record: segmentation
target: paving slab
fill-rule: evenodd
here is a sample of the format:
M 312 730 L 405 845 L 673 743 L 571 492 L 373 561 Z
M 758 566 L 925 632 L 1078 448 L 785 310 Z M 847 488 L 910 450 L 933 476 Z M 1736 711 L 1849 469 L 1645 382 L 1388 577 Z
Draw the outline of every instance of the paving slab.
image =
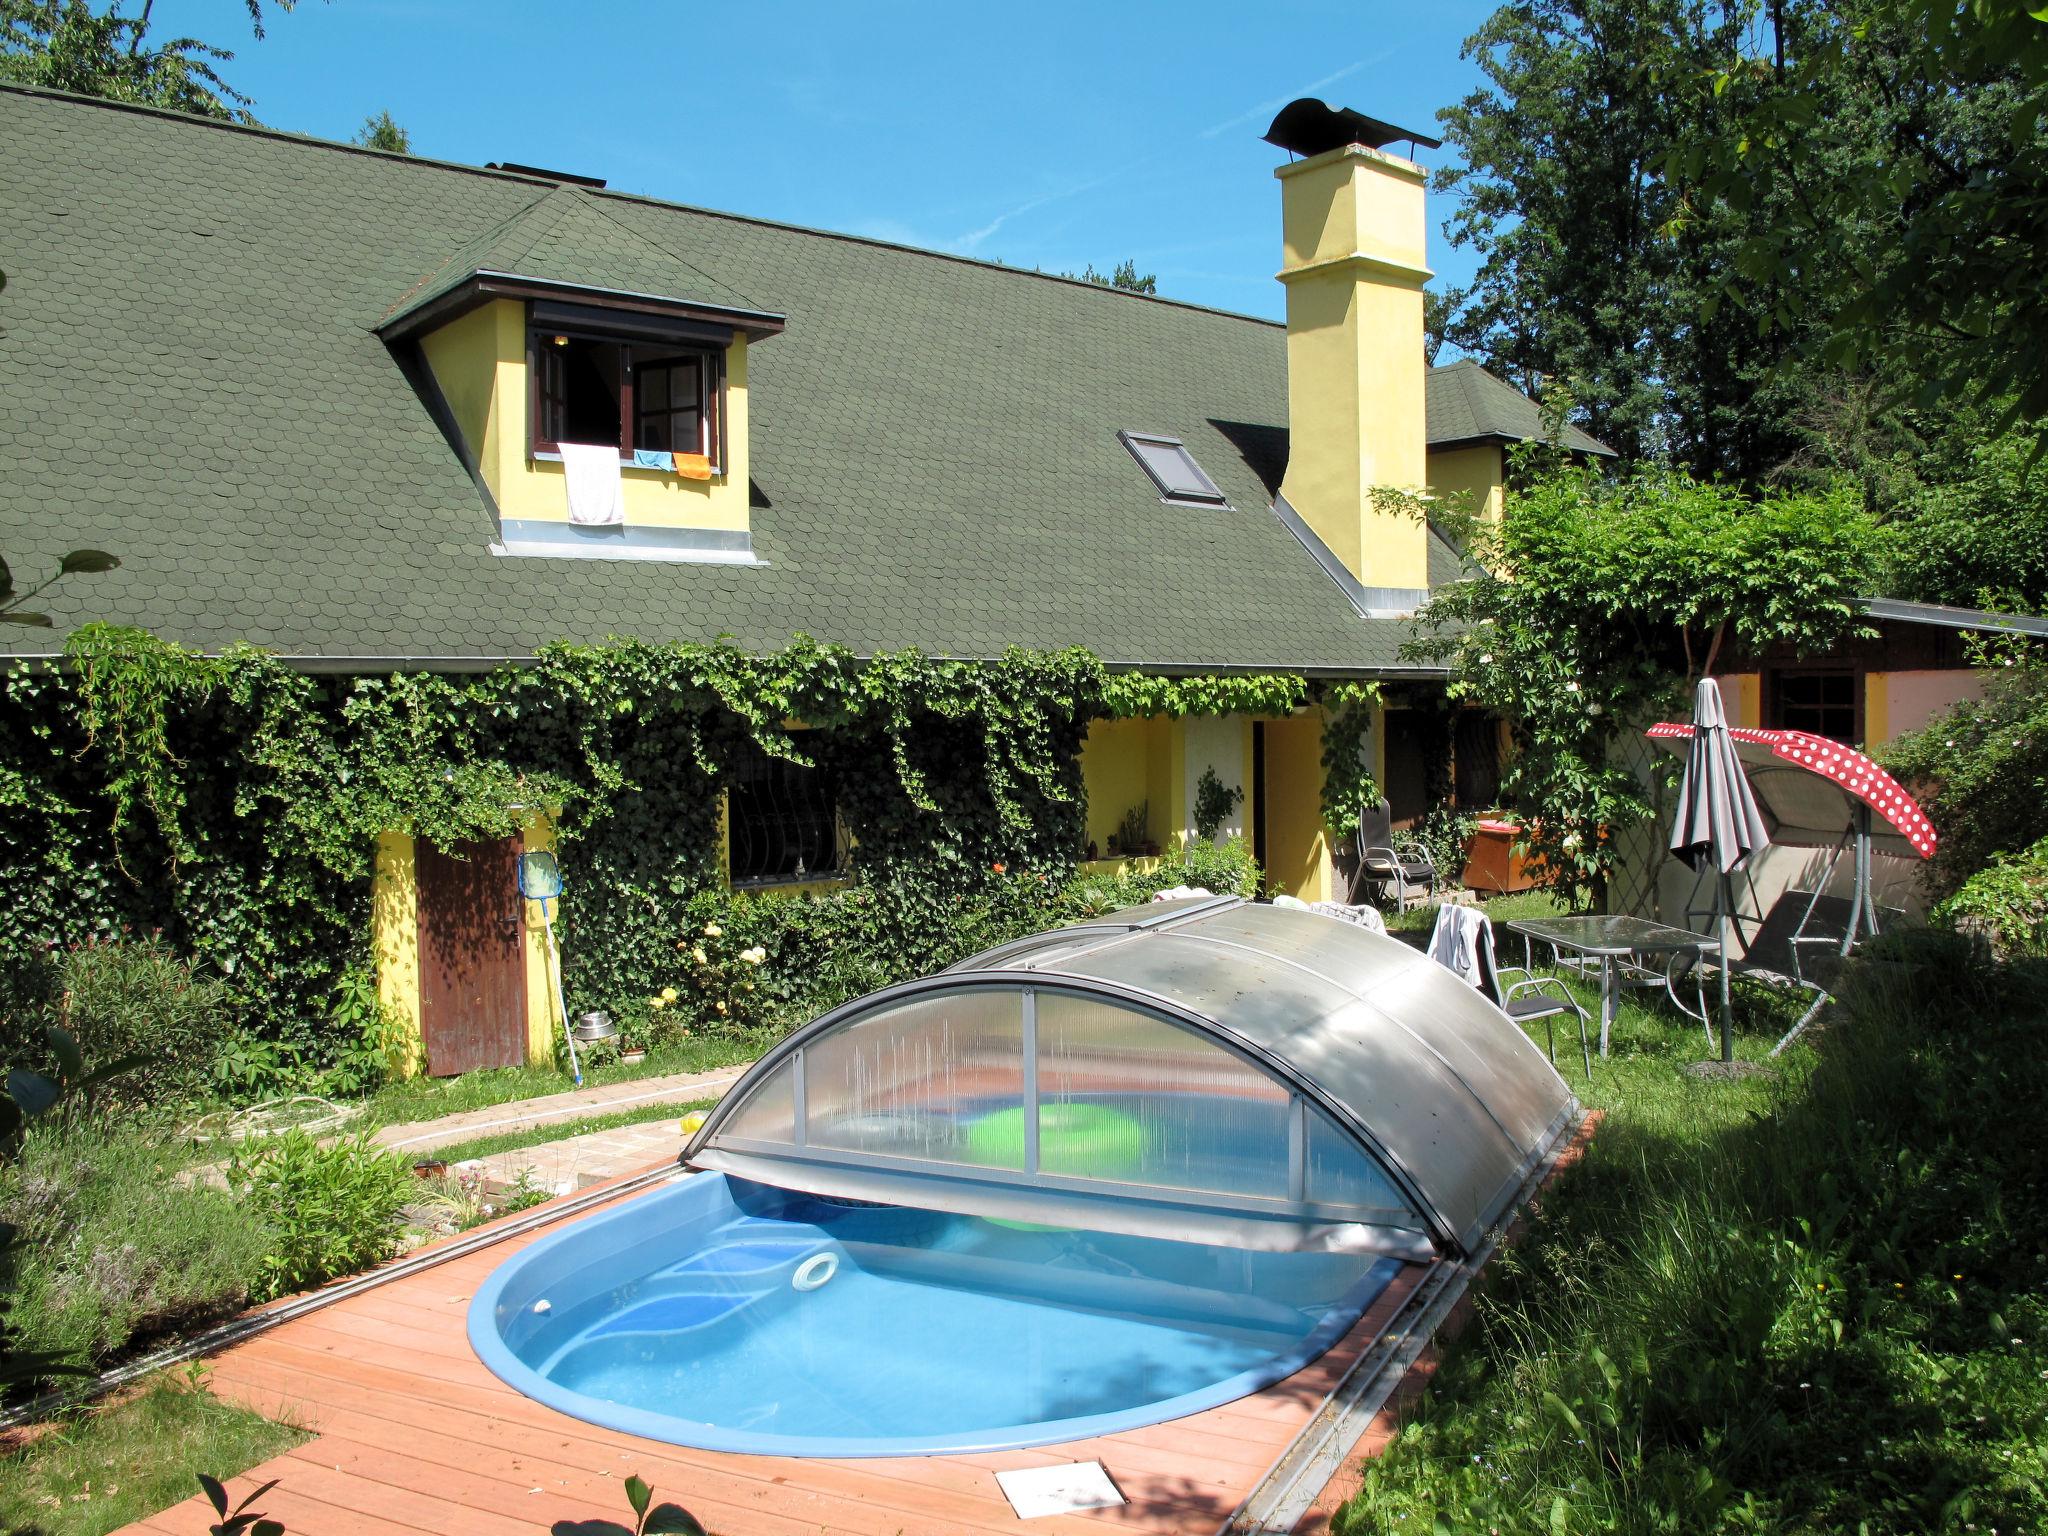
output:
M 641 1105 L 664 1102 L 688 1103 L 719 1099 L 752 1064 L 742 1063 L 703 1072 L 670 1074 L 635 1079 L 490 1106 L 406 1124 L 387 1125 L 374 1132 L 372 1140 L 390 1150 L 418 1154 L 485 1135 L 529 1129 L 556 1120 L 611 1113 Z M 650 1122 L 654 1125 L 666 1124 L 673 1134 L 673 1122 Z

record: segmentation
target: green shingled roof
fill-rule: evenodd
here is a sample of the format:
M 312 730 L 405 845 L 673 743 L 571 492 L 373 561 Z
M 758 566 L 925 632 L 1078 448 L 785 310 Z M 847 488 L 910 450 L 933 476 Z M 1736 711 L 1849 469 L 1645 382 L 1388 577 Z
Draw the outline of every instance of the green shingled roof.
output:
M 33 90 L 0 89 L 0 139 L 11 147 L 0 203 L 8 282 L 0 312 L 0 547 L 24 576 L 78 544 L 116 550 L 120 571 L 67 582 L 43 602 L 63 628 L 95 618 L 135 624 L 206 649 L 244 640 L 329 665 L 379 665 L 517 657 L 555 639 L 713 639 L 769 649 L 800 631 L 865 652 L 913 646 L 955 656 L 991 655 L 1006 645 L 1084 645 L 1114 663 L 1326 670 L 1397 667 L 1404 622 L 1361 618 L 1268 507 L 1285 455 L 1284 333 L 1271 323 L 896 246 Z M 496 556 L 492 514 L 375 329 L 397 312 L 488 268 L 788 315 L 788 329 L 749 356 L 755 567 Z M 1231 500 L 1228 509 L 1166 507 L 1115 435 L 1122 428 L 1179 435 Z M 25 630 L 3 638 L 20 651 L 47 649 L 48 636 Z
M 574 186 L 556 186 L 540 191 L 513 215 L 461 247 L 388 315 L 386 324 L 414 312 L 478 274 L 500 274 L 624 293 L 678 299 L 728 309 L 765 313 L 768 309 L 663 248 L 648 236 L 615 217 L 598 198 Z
M 1426 400 L 1426 432 L 1433 448 L 1480 441 L 1516 442 L 1547 439 L 1541 409 L 1534 401 L 1472 360 L 1463 360 L 1430 370 Z M 1575 452 L 1611 456 L 1614 450 L 1568 422 L 1564 428 L 1564 445 Z

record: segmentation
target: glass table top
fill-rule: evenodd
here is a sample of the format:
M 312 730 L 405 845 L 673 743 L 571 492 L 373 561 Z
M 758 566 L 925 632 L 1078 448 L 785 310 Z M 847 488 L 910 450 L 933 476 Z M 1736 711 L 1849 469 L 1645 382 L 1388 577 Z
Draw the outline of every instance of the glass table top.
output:
M 1590 955 L 1613 955 L 1686 949 L 1718 950 L 1718 940 L 1681 928 L 1630 915 L 1588 915 L 1507 921 L 1504 926 L 1513 932 Z

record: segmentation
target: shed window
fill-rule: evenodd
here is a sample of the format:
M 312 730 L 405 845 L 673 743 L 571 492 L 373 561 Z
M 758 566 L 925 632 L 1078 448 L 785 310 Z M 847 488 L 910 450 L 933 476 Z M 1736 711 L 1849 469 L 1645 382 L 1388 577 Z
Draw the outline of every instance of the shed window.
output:
M 771 756 L 749 742 L 735 768 L 728 792 L 729 877 L 734 884 L 797 881 L 834 876 L 844 871 L 846 853 L 839 832 L 836 791 L 830 771 Z
M 1169 502 L 1208 506 L 1227 506 L 1227 499 L 1197 462 L 1181 440 L 1166 436 L 1125 431 L 1118 434 L 1120 439 L 1159 489 L 1162 499 Z
M 1859 673 L 1851 669 L 1837 670 L 1781 670 L 1770 673 L 1768 723 L 1772 728 L 1801 730 L 1854 746 L 1861 738 Z
M 532 442 L 535 452 L 558 452 L 561 443 L 617 444 L 623 459 L 641 449 L 697 456 L 714 468 L 722 462 L 719 398 L 722 357 L 711 349 L 680 349 L 672 343 L 641 343 L 537 327 L 530 335 L 533 382 Z

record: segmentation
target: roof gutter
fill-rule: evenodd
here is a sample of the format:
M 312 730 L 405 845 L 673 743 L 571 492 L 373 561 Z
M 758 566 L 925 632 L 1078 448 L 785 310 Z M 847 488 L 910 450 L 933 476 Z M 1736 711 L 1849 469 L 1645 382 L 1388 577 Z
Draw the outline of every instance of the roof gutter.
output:
M 1861 612 L 1870 617 L 1889 621 L 1922 624 L 1954 630 L 1977 630 L 2048 639 L 2048 618 L 2019 614 L 2003 614 L 1952 606 L 1881 597 L 1864 597 L 1857 600 Z

